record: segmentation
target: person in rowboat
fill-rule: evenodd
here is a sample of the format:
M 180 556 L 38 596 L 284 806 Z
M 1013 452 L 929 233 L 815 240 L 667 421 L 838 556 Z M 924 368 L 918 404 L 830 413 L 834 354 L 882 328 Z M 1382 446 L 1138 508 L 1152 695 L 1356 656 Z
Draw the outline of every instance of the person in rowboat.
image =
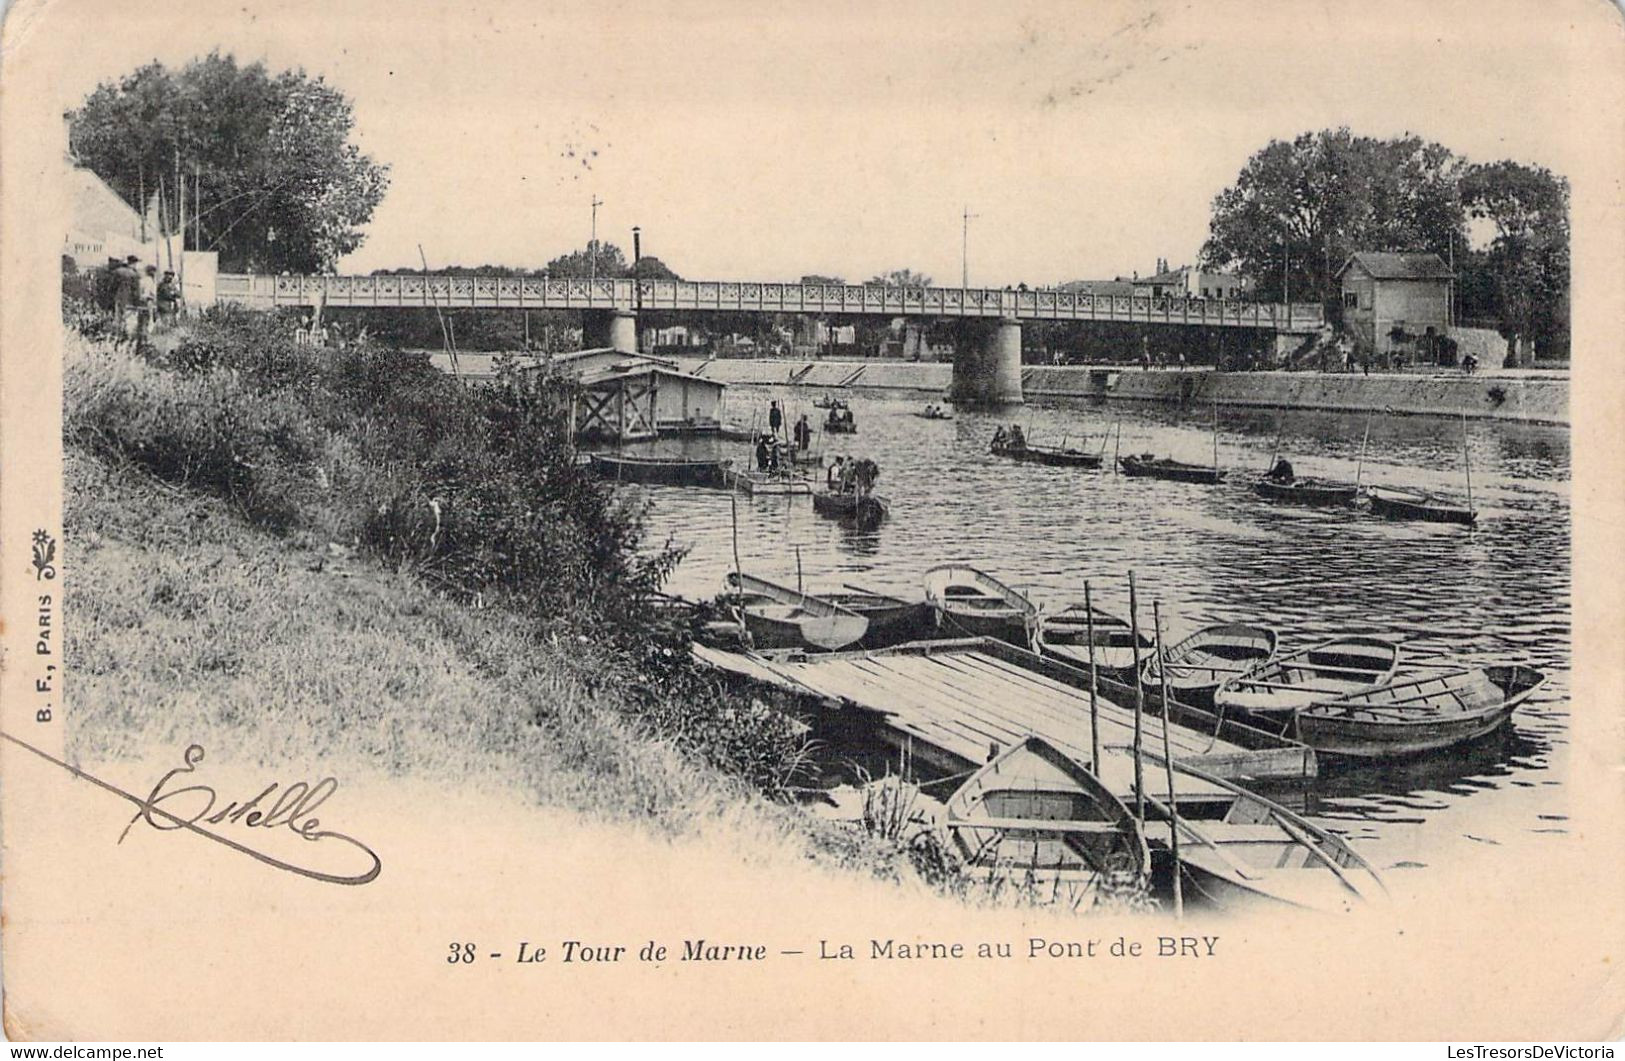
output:
M 1274 465 L 1266 475 L 1267 479 L 1280 483 L 1291 483 L 1295 478 L 1294 469 L 1290 462 L 1284 457 L 1278 457 Z

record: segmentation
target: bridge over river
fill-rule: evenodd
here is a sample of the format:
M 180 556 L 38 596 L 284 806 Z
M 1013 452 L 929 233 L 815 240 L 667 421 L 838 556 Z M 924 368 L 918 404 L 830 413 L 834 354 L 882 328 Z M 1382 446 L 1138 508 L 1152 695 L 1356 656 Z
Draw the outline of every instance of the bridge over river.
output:
M 219 274 L 215 279 L 215 300 L 266 309 L 283 306 L 442 309 L 574 310 L 582 312 L 588 343 L 635 352 L 639 311 L 757 313 L 963 320 L 966 324 L 966 354 L 956 360 L 953 390 L 957 397 L 997 402 L 1021 400 L 1021 322 L 1112 322 L 1160 326 L 1196 326 L 1251 330 L 1279 336 L 1301 336 L 1319 330 L 1325 321 L 1320 304 L 1280 304 L 1233 300 L 1039 290 L 711 281 L 512 277 L 474 275 L 380 276 Z

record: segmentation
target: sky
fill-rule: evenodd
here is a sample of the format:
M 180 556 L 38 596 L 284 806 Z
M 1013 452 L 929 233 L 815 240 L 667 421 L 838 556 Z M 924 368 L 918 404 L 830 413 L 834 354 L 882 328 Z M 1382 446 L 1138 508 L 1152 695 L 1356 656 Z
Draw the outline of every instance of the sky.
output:
M 956 286 L 966 254 L 971 284 L 1040 284 L 1151 271 L 1157 259 L 1193 262 L 1205 236 L 1212 199 L 1269 140 L 1341 124 L 1378 137 L 1414 131 L 1474 160 L 1517 159 L 1571 174 L 1587 154 L 1575 115 L 1587 105 L 1586 73 L 1610 53 L 1595 46 L 1620 18 L 1603 0 L 1350 3 L 1154 0 L 1090 3 L 680 3 L 418 2 L 232 2 L 109 7 L 84 0 L 54 0 L 7 22 L 7 63 L 44 35 L 73 34 L 78 44 L 52 59 L 50 82 L 60 110 L 74 106 L 98 83 L 156 59 L 173 66 L 213 49 L 324 77 L 354 100 L 357 143 L 391 168 L 391 188 L 341 272 L 418 264 L 420 244 L 430 264 L 536 266 L 589 240 L 594 196 L 599 237 L 631 251 L 631 227 L 641 226 L 644 248 L 688 278 L 788 280 L 813 272 L 856 280 L 905 266 Z

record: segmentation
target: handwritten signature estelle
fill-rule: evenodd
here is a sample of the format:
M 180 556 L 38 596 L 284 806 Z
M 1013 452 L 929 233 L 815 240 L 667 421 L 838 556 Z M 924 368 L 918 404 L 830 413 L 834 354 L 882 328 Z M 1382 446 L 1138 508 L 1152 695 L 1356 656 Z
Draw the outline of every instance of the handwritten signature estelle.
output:
M 269 866 L 314 880 L 341 885 L 365 885 L 380 876 L 381 860 L 366 844 L 351 836 L 323 827 L 315 812 L 338 791 L 339 781 L 329 776 L 316 781 L 270 782 L 249 799 L 222 801 L 214 786 L 189 782 L 206 756 L 203 747 L 194 743 L 185 749 L 182 765 L 166 772 L 144 799 L 61 760 L 10 734 L 0 734 L 7 740 L 137 806 L 136 812 L 117 839 L 120 844 L 141 821 L 157 831 L 189 831 Z M 287 830 L 300 840 L 323 847 L 313 858 L 295 861 L 286 855 L 274 855 L 252 843 L 256 839 L 271 840 L 270 830 Z M 353 861 L 358 872 L 335 872 L 309 863 L 330 865 Z M 255 831 L 235 837 L 210 827 L 220 826 Z

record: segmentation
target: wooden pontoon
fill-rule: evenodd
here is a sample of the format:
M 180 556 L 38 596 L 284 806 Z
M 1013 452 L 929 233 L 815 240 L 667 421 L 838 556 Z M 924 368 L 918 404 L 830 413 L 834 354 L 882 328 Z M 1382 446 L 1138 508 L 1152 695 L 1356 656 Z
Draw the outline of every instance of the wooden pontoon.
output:
M 988 760 L 990 747 L 1008 748 L 1037 735 L 1081 765 L 1092 764 L 1091 709 L 1086 677 L 1075 669 L 989 638 L 913 643 L 875 652 L 801 653 L 735 653 L 699 645 L 692 650 L 701 662 L 799 695 L 841 713 L 846 725 L 873 728 L 875 739 L 908 750 L 918 767 L 947 776 L 978 768 Z M 1316 775 L 1314 754 L 1295 741 L 1247 730 L 1250 748 L 1227 738 L 1240 729 L 1227 725 L 1219 736 L 1174 724 L 1169 728 L 1169 745 L 1175 758 L 1218 776 L 1267 780 L 1299 780 Z M 1119 747 L 1133 742 L 1133 704 L 1102 692 L 1097 701 L 1103 750 L 1098 776 L 1113 794 L 1128 803 L 1133 797 L 1133 757 Z M 1175 781 L 1181 814 L 1219 816 L 1235 801 L 1232 793 L 1188 773 Z M 1161 748 L 1161 721 L 1148 710 L 1142 720 L 1143 746 Z

